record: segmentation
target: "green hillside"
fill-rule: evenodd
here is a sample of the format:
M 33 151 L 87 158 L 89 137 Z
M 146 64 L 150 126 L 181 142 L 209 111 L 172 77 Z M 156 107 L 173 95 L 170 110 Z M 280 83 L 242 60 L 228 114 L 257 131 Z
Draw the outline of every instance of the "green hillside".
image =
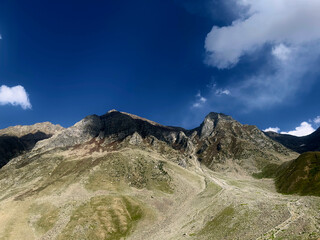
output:
M 282 193 L 289 194 L 311 195 L 320 196 L 320 152 L 308 152 L 301 155 L 296 159 L 292 161 L 286 163 L 282 165 L 277 173 L 275 180 L 276 186 L 278 191 Z

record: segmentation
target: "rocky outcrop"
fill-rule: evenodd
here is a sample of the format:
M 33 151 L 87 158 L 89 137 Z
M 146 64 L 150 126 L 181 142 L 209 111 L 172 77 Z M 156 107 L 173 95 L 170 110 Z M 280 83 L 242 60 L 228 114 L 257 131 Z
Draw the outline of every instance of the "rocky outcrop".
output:
M 2 129 L 0 129 L 0 135 L 14 136 L 19 137 L 19 138 L 29 134 L 34 134 L 38 132 L 41 132 L 48 135 L 53 135 L 64 129 L 63 127 L 58 124 L 55 125 L 49 122 L 43 122 L 41 123 L 37 123 L 33 125 L 19 125 Z
M 102 116 L 92 115 L 85 118 L 71 127 L 62 131 L 51 138 L 40 142 L 36 145 L 35 150 L 47 150 L 59 147 L 70 147 L 78 144 L 82 144 L 93 138 L 97 138 L 105 140 L 105 142 L 115 142 L 113 141 L 121 142 L 129 136 L 138 135 L 143 139 L 152 136 L 159 140 L 172 145 L 177 141 L 180 132 L 184 133 L 185 130 L 181 128 L 169 127 L 161 125 L 134 115 L 116 111 L 115 109 Z
M 254 172 L 269 163 L 281 163 L 283 159 L 290 158 L 294 155 L 292 152 L 280 144 L 273 141 L 264 135 L 256 126 L 242 125 L 231 117 L 224 114 L 214 113 L 210 113 L 206 117 L 202 124 L 195 130 L 198 131 L 198 135 L 196 139 L 197 153 L 199 160 L 212 169 L 219 170 L 229 170 L 236 169 L 237 166 L 244 168 L 250 172 Z
M 19 155 L 24 152 L 32 149 L 38 141 L 49 138 L 63 129 L 60 125 L 55 125 L 48 122 L 39 123 L 32 125 L 20 126 L 20 125 L 0 130 L 0 168 L 9 162 L 13 158 Z

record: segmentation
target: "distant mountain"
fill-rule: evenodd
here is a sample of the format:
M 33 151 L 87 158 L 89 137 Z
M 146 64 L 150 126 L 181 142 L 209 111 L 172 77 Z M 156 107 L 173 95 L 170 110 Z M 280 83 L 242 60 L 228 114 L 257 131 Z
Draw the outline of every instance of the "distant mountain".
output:
M 275 180 L 276 186 L 279 192 L 288 194 L 313 195 L 320 196 L 320 152 L 309 152 L 301 154 L 297 159 L 285 163 L 279 167 L 277 171 Z
M 24 152 L 32 149 L 38 141 L 49 138 L 49 137 L 63 129 L 60 125 L 54 125 L 48 122 L 38 123 L 33 125 L 27 126 L 15 126 L 0 130 L 0 168 L 13 158 Z
M 319 127 L 316 131 L 309 135 L 302 137 L 298 137 L 286 134 L 280 134 L 273 132 L 265 132 L 266 135 L 272 139 L 280 143 L 290 149 L 296 152 L 301 153 L 307 152 L 310 151 L 320 151 L 320 129 Z

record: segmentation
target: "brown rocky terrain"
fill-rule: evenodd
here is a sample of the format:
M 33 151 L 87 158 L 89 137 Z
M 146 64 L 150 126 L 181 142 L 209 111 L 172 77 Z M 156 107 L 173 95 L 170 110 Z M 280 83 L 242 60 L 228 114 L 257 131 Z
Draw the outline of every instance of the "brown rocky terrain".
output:
M 243 125 L 226 115 L 214 113 L 210 113 L 198 128 L 191 130 L 181 128 L 164 126 L 137 116 L 113 110 L 102 116 L 92 115 L 44 140 L 37 142 L 33 149 L 13 159 L 0 170 L 0 239 L 220 239 L 318 239 L 320 235 L 320 198 L 311 196 L 283 195 L 277 192 L 272 179 L 255 179 L 250 174 L 259 171 L 271 163 L 282 164 L 288 160 L 295 159 L 298 155 L 269 138 L 254 126 Z

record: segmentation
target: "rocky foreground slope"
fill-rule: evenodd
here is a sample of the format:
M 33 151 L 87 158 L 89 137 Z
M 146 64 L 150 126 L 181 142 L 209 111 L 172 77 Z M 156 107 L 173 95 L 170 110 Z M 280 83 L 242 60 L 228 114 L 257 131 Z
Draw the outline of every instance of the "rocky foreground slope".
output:
M 316 239 L 320 237 L 320 202 L 319 198 L 282 195 L 276 192 L 273 181 L 269 179 L 255 179 L 250 176 L 270 163 L 280 164 L 297 157 L 297 154 L 270 139 L 255 127 L 244 125 L 223 114 L 210 113 L 198 128 L 191 130 L 164 126 L 137 116 L 116 111 L 111 111 L 102 116 L 93 115 L 85 118 L 73 126 L 55 134 L 51 138 L 37 142 L 33 149 L 13 159 L 0 170 L 0 239 Z

